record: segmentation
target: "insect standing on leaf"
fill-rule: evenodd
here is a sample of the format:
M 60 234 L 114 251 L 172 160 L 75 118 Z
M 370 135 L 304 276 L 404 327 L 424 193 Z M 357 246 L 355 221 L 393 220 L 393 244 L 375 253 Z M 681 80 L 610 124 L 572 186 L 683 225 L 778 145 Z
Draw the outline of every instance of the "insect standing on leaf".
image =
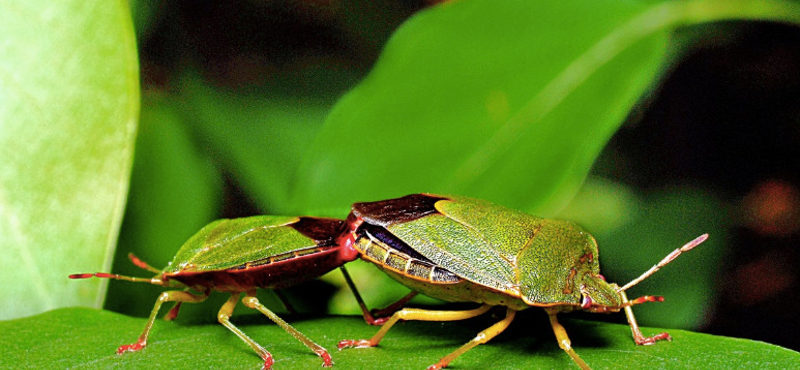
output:
M 673 252 L 638 278 L 622 287 L 606 281 L 599 271 L 597 243 L 591 235 L 572 222 L 539 218 L 480 200 L 464 197 L 415 194 L 396 199 L 354 204 L 347 223 L 350 236 L 344 247 L 356 249 L 362 258 L 373 263 L 393 278 L 413 290 L 429 296 L 452 302 L 475 302 L 482 305 L 476 309 L 460 311 L 438 311 L 408 308 L 397 311 L 370 340 L 341 340 L 339 348 L 377 346 L 392 326 L 400 320 L 449 321 L 468 319 L 485 313 L 495 306 L 503 306 L 507 309 L 505 318 L 479 333 L 474 339 L 442 358 L 428 369 L 442 369 L 463 353 L 494 338 L 509 326 L 518 310 L 541 306 L 547 313 L 559 345 L 581 369 L 590 369 L 572 347 L 567 333 L 556 317 L 558 313 L 580 310 L 601 313 L 625 311 L 635 342 L 640 345 L 648 345 L 660 340 L 671 340 L 667 332 L 648 337 L 642 335 L 630 306 L 647 302 L 662 301 L 663 297 L 649 296 L 628 300 L 625 291 L 685 252 L 703 242 L 708 235 L 702 235 Z
M 294 285 L 306 280 L 318 277 L 331 270 L 357 258 L 357 254 L 352 250 L 341 248 L 344 243 L 339 239 L 347 224 L 341 220 L 305 217 L 255 216 L 246 218 L 217 220 L 206 226 L 188 240 L 180 249 L 172 261 L 162 271 L 154 268 L 131 255 L 131 260 L 138 266 L 157 274 L 154 278 L 138 278 L 105 273 L 76 274 L 69 277 L 75 279 L 96 277 L 149 283 L 166 287 L 185 289 L 162 292 L 156 301 L 143 332 L 136 343 L 120 346 L 116 352 L 120 354 L 130 351 L 137 351 L 145 347 L 152 326 L 162 304 L 169 301 L 175 302 L 175 306 L 164 316 L 168 321 L 177 317 L 181 302 L 197 303 L 205 300 L 212 291 L 228 292 L 231 296 L 218 312 L 218 321 L 234 333 L 256 351 L 264 361 L 263 368 L 268 370 L 273 364 L 272 355 L 233 324 L 229 319 L 241 295 L 243 304 L 262 313 L 322 358 L 324 367 L 332 366 L 332 359 L 326 350 L 302 334 L 260 303 L 256 296 L 256 288 L 278 289 Z M 367 318 L 368 310 L 361 304 Z

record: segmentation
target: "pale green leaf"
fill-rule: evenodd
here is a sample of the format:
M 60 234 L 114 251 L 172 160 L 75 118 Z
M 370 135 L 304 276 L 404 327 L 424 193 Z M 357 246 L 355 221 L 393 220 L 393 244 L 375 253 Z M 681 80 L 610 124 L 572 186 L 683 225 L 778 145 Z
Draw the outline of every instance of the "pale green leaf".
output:
M 104 285 L 99 281 L 83 284 L 71 284 L 66 275 L 77 270 L 100 270 L 109 268 L 126 199 L 139 104 L 139 85 L 135 43 L 128 6 L 124 1 L 79 0 L 47 2 L 5 0 L 0 3 L 0 174 L 0 254 L 1 305 L 0 318 L 18 317 L 63 306 L 80 305 L 99 306 L 104 296 Z

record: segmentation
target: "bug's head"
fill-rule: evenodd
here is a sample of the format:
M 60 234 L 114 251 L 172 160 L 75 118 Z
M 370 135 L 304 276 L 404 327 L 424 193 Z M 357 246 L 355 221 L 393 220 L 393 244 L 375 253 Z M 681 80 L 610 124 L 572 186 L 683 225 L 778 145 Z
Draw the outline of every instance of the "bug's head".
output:
M 596 312 L 611 312 L 618 311 L 624 300 L 620 295 L 616 289 L 618 285 L 608 283 L 605 278 L 599 271 L 599 263 L 596 258 L 598 254 L 598 247 L 595 238 L 575 225 L 576 230 L 574 238 L 583 254 L 575 263 L 575 268 L 571 269 L 570 273 L 575 275 L 572 288 L 573 294 L 577 291 L 580 295 L 580 299 L 578 309 Z
M 708 238 L 708 234 L 703 234 L 672 252 L 647 271 L 635 279 L 621 287 L 615 284 L 607 283 L 602 275 L 590 272 L 586 272 L 581 282 L 580 289 L 582 297 L 580 308 L 592 312 L 616 312 L 626 307 L 647 302 L 658 302 L 663 301 L 663 297 L 657 296 L 643 296 L 629 301 L 626 297 L 625 291 L 653 274 L 661 268 L 675 259 L 681 254 L 692 249 L 703 242 Z
M 617 285 L 608 283 L 602 275 L 586 271 L 580 284 L 580 290 L 581 298 L 580 309 L 592 312 L 615 312 L 619 310 L 623 304 L 623 299 L 617 290 Z
M 580 286 L 581 301 L 577 309 L 597 313 L 609 313 L 618 312 L 626 307 L 647 302 L 663 301 L 663 297 L 657 296 L 645 296 L 629 301 L 617 284 L 607 282 L 603 276 L 599 274 L 594 274 L 587 272 L 584 276 Z

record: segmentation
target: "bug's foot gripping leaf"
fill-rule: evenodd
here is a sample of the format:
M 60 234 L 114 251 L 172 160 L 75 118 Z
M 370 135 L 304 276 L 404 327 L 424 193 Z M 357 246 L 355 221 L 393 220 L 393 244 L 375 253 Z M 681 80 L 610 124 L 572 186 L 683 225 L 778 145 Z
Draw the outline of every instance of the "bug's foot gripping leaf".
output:
M 638 334 L 634 332 L 634 339 L 637 345 L 651 345 L 655 344 L 658 340 L 664 340 L 671 341 L 672 339 L 670 335 L 666 332 L 658 334 L 653 336 L 647 337 L 643 336 L 640 331 Z
M 373 344 L 371 340 L 360 339 L 362 340 L 343 340 L 338 343 L 338 347 L 341 351 L 341 349 L 350 348 L 366 348 L 373 347 L 377 345 L 377 343 Z
M 146 343 L 147 342 L 138 341 L 135 343 L 119 346 L 116 352 L 119 355 L 123 354 L 127 352 L 134 352 L 140 350 L 145 347 Z
M 332 359 L 330 355 L 326 350 L 322 349 L 320 350 L 315 350 L 315 353 L 323 359 L 323 363 L 322 367 L 332 367 L 333 363 Z
M 261 356 L 264 361 L 264 365 L 262 366 L 262 370 L 270 370 L 274 362 L 272 355 L 268 352 L 265 352 L 265 354 L 261 354 Z

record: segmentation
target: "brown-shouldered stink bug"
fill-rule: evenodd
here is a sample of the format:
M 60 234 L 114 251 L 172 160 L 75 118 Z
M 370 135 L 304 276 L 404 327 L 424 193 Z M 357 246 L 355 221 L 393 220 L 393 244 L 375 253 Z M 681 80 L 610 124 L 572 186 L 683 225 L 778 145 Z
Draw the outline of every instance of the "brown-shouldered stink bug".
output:
M 477 309 L 458 311 L 436 311 L 408 308 L 397 311 L 370 340 L 341 340 L 339 348 L 376 346 L 398 320 L 451 321 L 471 318 L 485 313 L 495 306 L 503 306 L 507 309 L 505 318 L 481 332 L 472 340 L 441 359 L 428 369 L 441 369 L 466 351 L 490 340 L 508 327 L 518 311 L 532 307 L 542 307 L 547 313 L 559 345 L 581 369 L 590 369 L 572 347 L 567 333 L 556 317 L 558 313 L 580 310 L 601 313 L 625 311 L 635 342 L 643 346 L 671 337 L 666 332 L 649 337 L 642 335 L 630 306 L 646 302 L 663 301 L 663 297 L 647 296 L 628 301 L 625 291 L 680 255 L 701 243 L 707 238 L 707 233 L 673 252 L 644 274 L 622 287 L 606 281 L 599 271 L 598 247 L 594 237 L 572 222 L 539 218 L 484 201 L 465 197 L 416 194 L 392 200 L 354 204 L 348 220 L 350 239 L 346 241 L 345 247 L 353 246 L 364 259 L 373 263 L 397 281 L 420 293 L 450 302 L 475 302 L 482 305 Z

